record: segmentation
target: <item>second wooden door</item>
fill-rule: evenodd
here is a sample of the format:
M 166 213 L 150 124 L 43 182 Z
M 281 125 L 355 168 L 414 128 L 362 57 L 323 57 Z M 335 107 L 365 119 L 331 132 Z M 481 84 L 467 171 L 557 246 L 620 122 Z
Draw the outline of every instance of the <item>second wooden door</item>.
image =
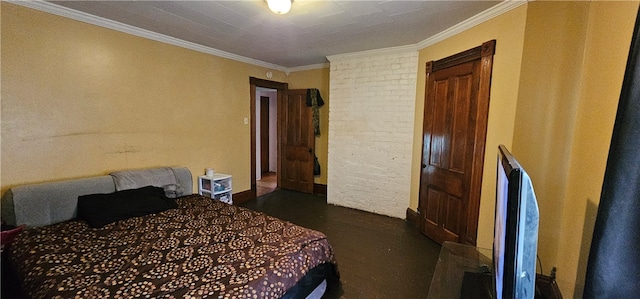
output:
M 479 203 L 489 102 L 489 91 L 492 60 L 495 41 L 490 41 L 481 46 L 439 61 L 427 63 L 427 72 L 424 113 L 422 170 L 419 199 L 420 225 L 424 234 L 438 242 L 451 241 L 475 245 L 476 239 Z
M 312 123 L 311 108 L 306 105 L 306 89 L 300 89 L 298 90 L 288 90 L 286 99 L 280 110 L 282 116 L 282 134 L 281 143 L 282 152 L 281 156 L 282 162 L 282 166 L 280 175 L 281 181 L 280 188 L 309 193 L 313 193 L 314 176 L 313 173 L 315 137 L 313 131 Z

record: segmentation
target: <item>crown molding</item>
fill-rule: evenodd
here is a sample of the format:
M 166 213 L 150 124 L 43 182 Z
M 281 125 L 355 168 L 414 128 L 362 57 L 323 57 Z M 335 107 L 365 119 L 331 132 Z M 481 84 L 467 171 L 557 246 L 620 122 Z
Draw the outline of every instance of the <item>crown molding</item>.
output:
M 302 66 L 300 66 L 288 68 L 288 73 L 292 72 L 301 71 L 318 69 L 329 68 L 329 63 L 319 63 L 321 64 L 317 64 Z
M 364 57 L 374 55 L 395 53 L 405 51 L 416 51 L 420 50 L 456 35 L 475 26 L 514 9 L 522 5 L 526 4 L 529 0 L 506 0 L 482 12 L 451 27 L 423 41 L 413 45 L 402 46 L 357 52 L 327 56 L 327 59 L 331 62 L 360 57 Z
M 287 72 L 289 68 L 282 66 L 242 56 L 228 52 L 186 41 L 133 26 L 89 14 L 65 7 L 52 3 L 39 0 L 32 1 L 8 0 L 7 2 L 68 18 L 98 26 L 141 37 L 160 42 L 220 57 L 280 71 Z
M 291 72 L 326 68 L 330 64 L 324 63 L 290 68 L 242 56 L 228 52 L 190 42 L 111 20 L 64 7 L 56 4 L 40 0 L 1 0 L 15 4 L 49 13 L 136 36 L 220 57 L 284 72 L 288 74 Z M 328 61 L 337 61 L 354 58 L 410 51 L 417 51 L 437 43 L 527 3 L 528 0 L 506 0 L 458 24 L 416 44 L 378 49 L 342 54 L 327 56 Z
M 393 54 L 395 53 L 416 51 L 419 49 L 414 45 L 404 45 L 406 46 L 401 46 L 370 50 L 350 53 L 327 56 L 327 59 L 331 62 L 339 61 L 349 59 L 371 56 L 389 54 Z
M 415 45 L 418 50 L 423 49 L 444 40 L 454 36 L 462 32 L 482 23 L 516 8 L 527 3 L 527 0 L 506 0 L 486 10 L 439 33 Z

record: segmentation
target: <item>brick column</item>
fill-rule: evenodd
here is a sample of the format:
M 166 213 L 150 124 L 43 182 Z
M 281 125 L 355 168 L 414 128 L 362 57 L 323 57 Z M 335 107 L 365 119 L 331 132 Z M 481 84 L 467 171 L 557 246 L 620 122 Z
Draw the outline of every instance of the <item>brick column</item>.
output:
M 413 50 L 403 50 L 391 52 L 343 57 L 331 57 L 329 119 L 327 197 L 329 203 L 358 209 L 399 218 L 405 218 L 410 196 L 411 167 L 418 60 L 418 52 Z

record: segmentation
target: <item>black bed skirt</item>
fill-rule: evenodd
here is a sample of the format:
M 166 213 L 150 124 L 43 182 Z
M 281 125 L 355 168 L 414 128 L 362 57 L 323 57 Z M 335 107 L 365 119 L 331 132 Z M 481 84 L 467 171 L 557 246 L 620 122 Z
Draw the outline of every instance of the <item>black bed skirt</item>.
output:
M 313 268 L 304 276 L 291 288 L 286 292 L 282 299 L 301 299 L 305 298 L 317 287 L 321 284 L 324 279 L 327 283 L 327 287 L 323 298 L 339 298 L 342 293 L 339 277 L 339 273 L 334 264 L 328 263 L 323 263 Z

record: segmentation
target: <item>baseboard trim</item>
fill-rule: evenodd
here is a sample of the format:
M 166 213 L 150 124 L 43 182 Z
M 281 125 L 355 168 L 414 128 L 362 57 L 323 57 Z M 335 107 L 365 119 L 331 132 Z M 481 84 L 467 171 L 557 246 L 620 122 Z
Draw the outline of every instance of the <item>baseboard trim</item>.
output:
M 314 188 L 313 193 L 316 194 L 327 195 L 327 185 L 314 183 Z
M 418 220 L 419 218 L 418 213 L 410 208 L 407 208 L 406 213 L 406 221 L 412 226 L 418 228 Z
M 256 190 L 254 189 L 252 190 L 248 190 L 233 194 L 233 197 L 232 197 L 234 205 L 245 203 L 256 198 Z

